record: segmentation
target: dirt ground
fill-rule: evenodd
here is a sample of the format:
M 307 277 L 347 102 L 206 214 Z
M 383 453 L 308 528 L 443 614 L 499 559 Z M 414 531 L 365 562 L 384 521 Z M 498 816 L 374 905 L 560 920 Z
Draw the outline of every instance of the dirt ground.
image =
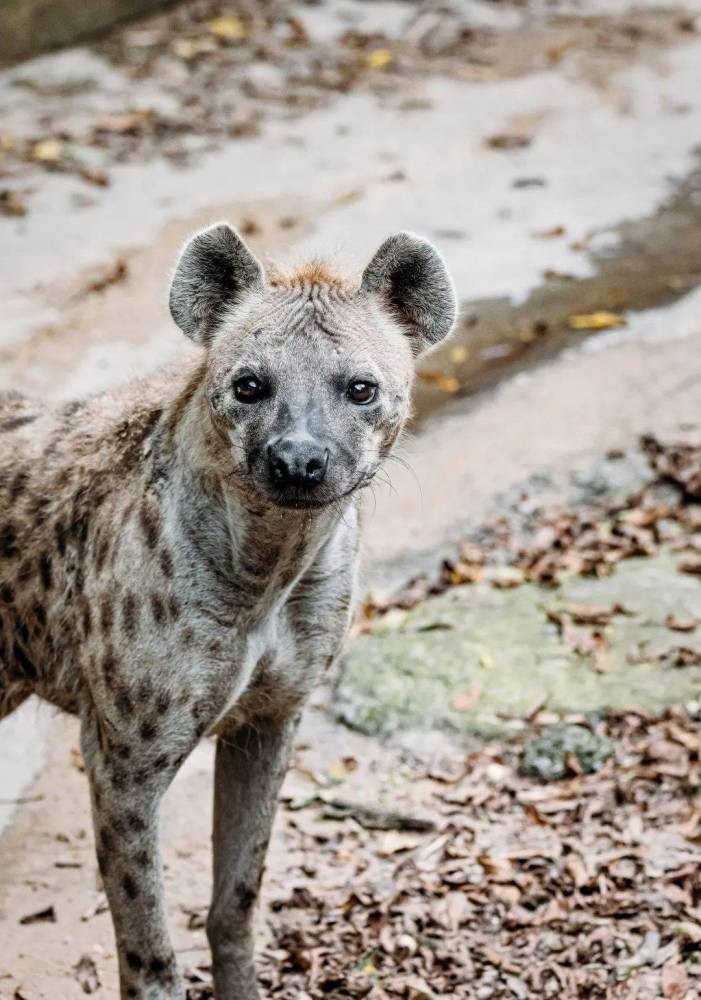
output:
M 365 580 L 387 592 L 423 567 L 432 567 L 478 524 L 504 511 L 505 496 L 529 482 L 529 503 L 560 500 L 597 455 L 632 447 L 642 433 L 670 438 L 698 430 L 701 375 L 701 240 L 696 125 L 701 119 L 699 5 L 603 3 L 326 3 L 312 4 L 250 4 L 190 3 L 117 31 L 90 47 L 14 67 L 0 78 L 0 238 L 7 247 L 0 280 L 5 310 L 0 356 L 2 384 L 63 399 L 98 390 L 184 351 L 165 314 L 164 278 L 185 235 L 219 217 L 238 223 L 257 253 L 303 256 L 321 247 L 362 261 L 386 232 L 409 226 L 435 238 L 453 268 L 462 304 L 460 331 L 447 350 L 426 362 L 418 387 L 416 427 L 367 509 Z M 699 995 L 701 930 L 698 697 L 656 716 L 634 711 L 572 719 L 611 740 L 616 751 L 599 772 L 544 785 L 522 773 L 524 745 L 556 718 L 541 704 L 511 739 L 460 748 L 439 732 L 382 743 L 335 722 L 329 689 L 321 689 L 305 717 L 277 821 L 260 915 L 261 977 L 267 995 L 286 997 L 663 997 L 692 1000 Z M 96 987 L 99 998 L 118 995 L 111 928 L 98 885 L 76 724 L 31 707 L 11 736 L 0 726 L 0 774 L 17 809 L 0 836 L 0 999 L 71 1000 Z M 209 995 L 203 919 L 208 893 L 212 746 L 206 742 L 186 764 L 165 800 L 163 832 L 171 927 L 193 997 Z

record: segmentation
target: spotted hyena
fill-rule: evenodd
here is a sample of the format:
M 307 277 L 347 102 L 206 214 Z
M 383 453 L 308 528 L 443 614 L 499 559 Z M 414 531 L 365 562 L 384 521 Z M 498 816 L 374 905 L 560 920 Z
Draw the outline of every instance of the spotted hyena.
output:
M 358 500 L 392 447 L 407 416 L 414 358 L 449 334 L 455 315 L 455 293 L 442 259 L 429 243 L 405 233 L 390 238 L 378 250 L 358 282 L 348 282 L 317 263 L 290 275 L 266 273 L 232 228 L 222 223 L 193 237 L 180 256 L 169 297 L 173 319 L 200 348 L 195 359 L 96 397 L 51 407 L 14 393 L 0 395 L 0 717 L 15 709 L 32 691 L 81 718 L 82 746 L 90 786 L 97 856 L 115 926 L 122 998 L 184 998 L 166 923 L 158 835 L 159 801 L 180 766 L 204 735 L 216 735 L 213 899 L 207 923 L 218 1000 L 252 1000 L 259 996 L 254 973 L 251 918 L 259 887 L 275 804 L 297 720 L 310 689 L 342 645 L 351 611 L 358 544 Z

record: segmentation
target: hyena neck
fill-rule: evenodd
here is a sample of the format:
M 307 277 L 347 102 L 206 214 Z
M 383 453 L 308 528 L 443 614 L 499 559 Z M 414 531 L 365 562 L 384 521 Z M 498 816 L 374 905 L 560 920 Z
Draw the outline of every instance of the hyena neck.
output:
M 315 510 L 292 510 L 279 507 L 250 487 L 245 473 L 232 469 L 231 445 L 219 434 L 212 421 L 201 381 L 197 386 L 187 385 L 174 399 L 167 412 L 166 419 L 170 432 L 169 448 L 173 472 L 169 486 L 180 532 L 196 551 L 195 557 L 205 561 L 222 585 L 227 582 L 236 591 L 237 601 L 251 608 L 275 603 L 306 572 L 325 549 L 332 549 L 337 536 L 358 533 L 357 499 L 351 496 L 335 505 Z

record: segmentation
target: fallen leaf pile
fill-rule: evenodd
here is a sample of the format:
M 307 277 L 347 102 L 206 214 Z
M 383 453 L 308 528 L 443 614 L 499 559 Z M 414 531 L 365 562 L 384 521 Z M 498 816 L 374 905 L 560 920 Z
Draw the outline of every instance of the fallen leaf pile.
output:
M 650 464 L 650 480 L 644 488 L 624 501 L 603 499 L 597 504 L 572 508 L 538 509 L 517 527 L 503 518 L 483 527 L 475 540 L 461 543 L 455 557 L 445 560 L 436 576 L 418 575 L 390 596 L 371 594 L 363 605 L 357 627 L 360 632 L 372 626 L 372 621 L 394 609 L 408 610 L 430 595 L 442 593 L 450 587 L 481 582 L 497 587 L 512 587 L 529 580 L 547 586 L 573 575 L 607 576 L 622 559 L 653 554 L 665 543 L 680 553 L 678 568 L 683 573 L 701 574 L 701 479 L 701 446 L 694 443 L 662 442 L 647 435 L 640 444 Z M 576 647 L 578 626 L 605 626 L 613 615 L 625 613 L 625 609 L 590 609 L 578 614 L 549 612 L 566 640 Z M 597 633 L 587 629 L 578 633 L 589 648 L 581 652 L 593 652 Z M 669 627 L 679 631 L 692 630 L 697 623 L 673 620 Z
M 386 747 L 372 750 L 388 779 L 380 794 L 399 803 L 387 809 L 382 830 L 362 822 L 366 805 L 333 813 L 317 798 L 284 802 L 285 873 L 271 873 L 265 918 L 269 938 L 260 958 L 260 977 L 266 995 L 292 1000 L 303 998 L 534 998 L 697 998 L 701 972 L 701 798 L 698 793 L 701 721 L 678 709 L 659 720 L 633 710 L 574 727 L 608 748 L 597 761 L 595 774 L 581 774 L 575 761 L 564 780 L 544 783 L 524 773 L 523 761 L 541 728 L 537 717 L 531 730 L 514 743 L 492 744 L 476 752 L 423 759 L 396 750 L 389 773 Z M 211 996 L 209 971 L 205 965 L 192 970 L 190 998 Z M 406 829 L 407 810 L 417 814 L 414 829 Z M 350 794 L 362 803 L 365 783 Z
M 113 165 L 158 156 L 181 165 L 225 140 L 256 135 L 268 117 L 290 117 L 325 105 L 336 95 L 359 89 L 383 95 L 405 95 L 408 82 L 435 73 L 478 81 L 537 72 L 565 58 L 600 57 L 624 61 L 655 48 L 677 43 L 697 29 L 693 19 L 680 19 L 676 11 L 635 10 L 623 14 L 583 16 L 552 0 L 548 11 L 517 25 L 477 26 L 465 4 L 415 0 L 406 4 L 406 15 L 391 33 L 363 29 L 361 20 L 338 17 L 334 32 L 327 29 L 334 16 L 331 0 L 314 2 L 327 8 L 321 20 L 326 30 L 316 31 L 316 16 L 290 0 L 266 0 L 260 3 L 189 0 L 114 30 L 93 47 L 126 77 L 123 89 L 103 93 L 103 106 L 113 110 L 95 114 L 97 80 L 35 80 L 29 69 L 17 84 L 32 94 L 35 126 L 18 134 L 0 131 L 0 178 L 22 185 L 22 191 L 1 185 L 0 216 L 20 217 L 28 210 L 25 196 L 29 168 L 74 174 L 99 187 L 108 186 Z M 492 150 L 517 150 L 530 145 L 531 137 L 512 132 L 483 137 Z M 414 110 L 411 94 L 405 98 L 406 110 Z M 523 11 L 529 0 L 514 4 Z

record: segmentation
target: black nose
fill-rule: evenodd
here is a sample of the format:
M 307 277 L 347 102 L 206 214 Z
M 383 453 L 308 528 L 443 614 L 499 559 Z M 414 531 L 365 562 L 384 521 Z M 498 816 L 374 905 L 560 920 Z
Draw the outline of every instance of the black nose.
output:
M 291 436 L 280 439 L 269 445 L 267 450 L 270 475 L 273 483 L 280 488 L 294 486 L 309 489 L 315 488 L 323 482 L 328 467 L 329 451 L 310 438 Z

